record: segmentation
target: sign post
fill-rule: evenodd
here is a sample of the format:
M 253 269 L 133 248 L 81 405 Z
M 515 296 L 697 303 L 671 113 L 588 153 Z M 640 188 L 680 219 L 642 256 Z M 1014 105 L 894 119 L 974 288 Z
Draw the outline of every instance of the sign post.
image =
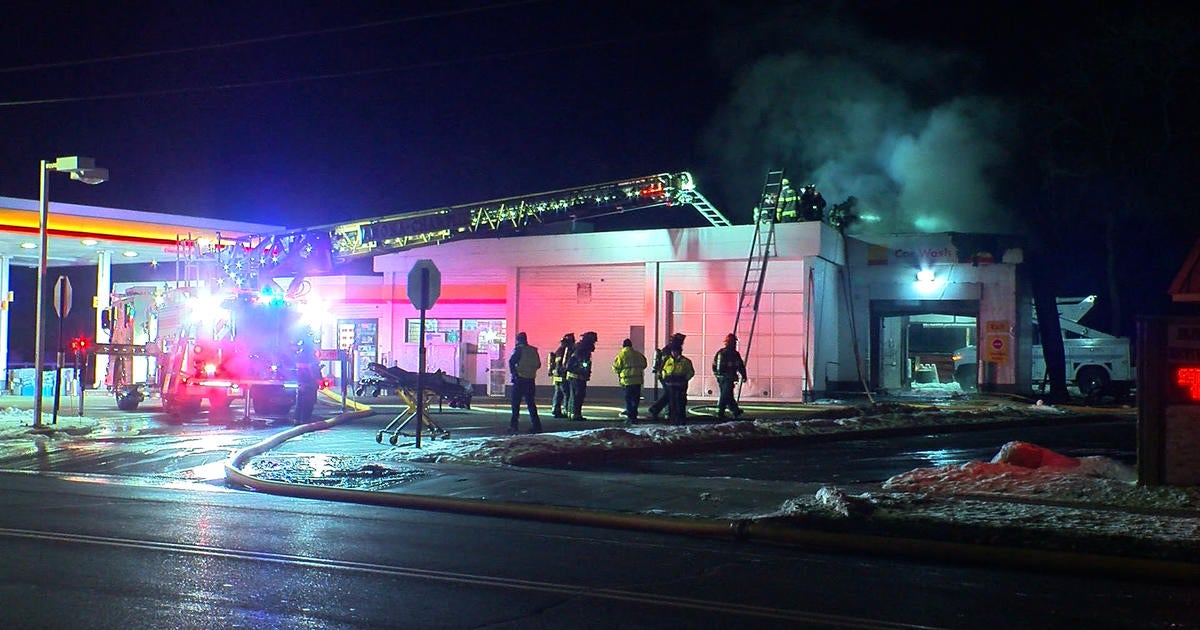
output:
M 420 449 L 422 426 L 425 421 L 424 412 L 424 378 L 426 370 L 426 347 L 425 343 L 426 321 L 426 310 L 433 306 L 440 294 L 440 273 L 433 261 L 428 259 L 421 259 L 416 262 L 407 277 L 407 294 L 413 306 L 420 311 L 419 336 L 419 363 L 418 367 L 416 412 L 417 426 L 415 431 L 416 447 Z

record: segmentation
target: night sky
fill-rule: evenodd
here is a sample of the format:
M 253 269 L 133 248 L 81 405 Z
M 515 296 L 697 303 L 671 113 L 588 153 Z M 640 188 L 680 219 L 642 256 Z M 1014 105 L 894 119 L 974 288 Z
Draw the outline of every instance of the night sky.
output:
M 854 195 L 878 222 L 854 228 L 892 232 L 969 231 L 1032 233 L 1054 268 L 1072 270 L 1059 279 L 1059 294 L 1116 294 L 1115 325 L 1128 326 L 1134 312 L 1161 309 L 1166 286 L 1198 234 L 1191 151 L 1197 139 L 1196 36 L 1183 3 L 1097 3 L 787 2 L 684 2 L 496 1 L 398 2 L 225 2 L 7 3 L 0 30 L 0 196 L 37 198 L 37 160 L 62 155 L 90 155 L 111 172 L 111 181 L 96 187 L 54 184 L 53 200 L 301 227 L 571 187 L 661 172 L 690 170 L 706 195 L 736 221 L 746 221 L 766 170 L 785 167 L 794 179 L 814 181 L 833 203 Z

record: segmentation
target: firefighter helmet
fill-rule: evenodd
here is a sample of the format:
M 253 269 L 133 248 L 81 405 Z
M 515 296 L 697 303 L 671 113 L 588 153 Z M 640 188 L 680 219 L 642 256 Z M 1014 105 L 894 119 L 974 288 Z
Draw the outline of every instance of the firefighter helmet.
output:
M 729 333 L 725 338 L 724 343 L 728 345 L 729 344 L 735 343 L 739 340 L 735 334 Z

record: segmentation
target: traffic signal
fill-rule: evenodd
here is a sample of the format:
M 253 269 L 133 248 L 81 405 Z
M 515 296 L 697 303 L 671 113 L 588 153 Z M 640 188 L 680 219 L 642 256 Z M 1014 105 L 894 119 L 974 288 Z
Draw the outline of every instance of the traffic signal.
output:
M 70 345 L 72 352 L 79 353 L 81 354 L 86 352 L 90 346 L 90 338 L 83 336 L 79 336 L 71 339 Z

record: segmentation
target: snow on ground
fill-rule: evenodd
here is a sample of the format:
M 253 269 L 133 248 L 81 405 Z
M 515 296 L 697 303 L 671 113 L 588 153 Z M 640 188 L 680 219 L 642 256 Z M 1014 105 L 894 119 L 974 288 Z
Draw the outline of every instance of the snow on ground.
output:
M 84 436 L 107 428 L 102 420 L 84 416 L 69 415 L 61 409 L 56 419 L 51 412 L 43 412 L 41 429 L 34 426 L 35 420 L 32 410 L 8 407 L 0 409 L 0 441 L 7 441 L 25 439 L 40 436 L 52 436 L 60 433 L 66 436 Z

